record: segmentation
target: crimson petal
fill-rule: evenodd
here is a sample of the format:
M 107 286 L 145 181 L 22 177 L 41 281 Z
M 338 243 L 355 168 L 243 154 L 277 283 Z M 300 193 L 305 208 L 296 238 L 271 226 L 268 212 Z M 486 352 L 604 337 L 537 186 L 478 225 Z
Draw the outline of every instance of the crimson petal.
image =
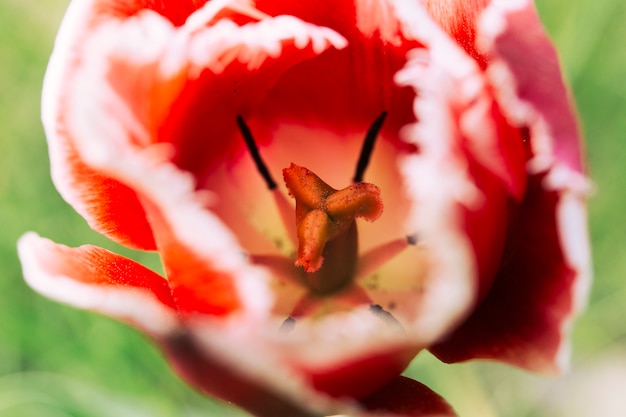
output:
M 399 376 L 392 381 L 380 390 L 361 401 L 362 405 L 371 412 L 361 415 L 364 417 L 386 416 L 409 417 L 455 417 L 456 414 L 448 403 L 441 397 L 423 384 L 407 377 Z
M 501 269 L 489 293 L 469 319 L 445 341 L 430 350 L 444 362 L 454 362 L 476 358 L 496 359 L 535 371 L 556 371 L 565 367 L 568 353 L 565 339 L 571 314 L 577 307 L 575 284 L 576 272 L 567 265 L 560 245 L 557 212 L 558 196 L 556 192 L 548 193 L 542 189 L 541 177 L 535 177 L 529 184 L 527 196 L 518 211 L 517 227 L 510 234 Z

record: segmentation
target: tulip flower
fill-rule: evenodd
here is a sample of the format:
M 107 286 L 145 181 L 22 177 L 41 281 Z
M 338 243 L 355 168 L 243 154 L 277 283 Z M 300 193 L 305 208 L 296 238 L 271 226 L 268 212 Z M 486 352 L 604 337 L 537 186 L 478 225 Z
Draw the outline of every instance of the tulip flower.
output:
M 544 32 L 531 0 L 332 0 L 224 0 L 198 1 L 78 0 L 71 3 L 59 33 L 44 83 L 43 114 L 55 186 L 93 229 L 130 248 L 159 252 L 164 275 L 94 245 L 69 248 L 29 233 L 18 242 L 26 281 L 37 291 L 56 300 L 123 320 L 146 333 L 161 349 L 181 377 L 204 393 L 231 402 L 258 416 L 318 416 L 336 414 L 363 416 L 453 416 L 452 408 L 436 393 L 401 374 L 418 352 L 428 349 L 446 363 L 487 358 L 538 372 L 558 372 L 568 367 L 568 329 L 585 300 L 590 274 L 585 204 L 588 189 L 576 116 L 561 74 L 556 53 Z

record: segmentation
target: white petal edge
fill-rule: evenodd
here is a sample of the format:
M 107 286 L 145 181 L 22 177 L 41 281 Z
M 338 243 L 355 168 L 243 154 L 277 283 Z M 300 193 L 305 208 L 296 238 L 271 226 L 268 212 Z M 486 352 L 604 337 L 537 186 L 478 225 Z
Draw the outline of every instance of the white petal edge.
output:
M 419 155 L 403 158 L 402 167 L 409 189 L 409 195 L 414 196 L 414 209 L 410 220 L 433 260 L 431 267 L 432 286 L 428 291 L 412 331 L 432 341 L 438 340 L 458 325 L 469 313 L 477 298 L 477 269 L 472 248 L 461 223 L 461 207 L 475 208 L 483 203 L 483 196 L 468 176 L 467 163 L 454 151 L 457 147 L 452 139 L 459 134 L 449 106 L 450 97 L 461 103 L 470 103 L 483 88 L 482 80 L 476 76 L 476 64 L 432 19 L 422 4 L 418 2 L 396 0 L 393 5 L 405 35 L 426 45 L 428 49 L 417 49 L 410 52 L 406 66 L 396 74 L 396 84 L 410 86 L 419 91 L 414 103 L 414 111 L 420 123 L 405 126 L 401 134 L 406 141 L 416 144 L 420 149 Z
M 54 243 L 39 236 L 35 233 L 29 231 L 18 240 L 18 251 L 25 279 L 29 286 L 41 294 L 60 302 L 82 309 L 94 311 L 120 320 L 131 324 L 145 331 L 152 336 L 165 336 L 180 327 L 177 312 L 163 305 L 152 293 L 135 288 L 107 286 L 95 284 L 91 285 L 79 282 L 67 276 L 51 274 L 38 256 L 38 252 L 42 244 Z

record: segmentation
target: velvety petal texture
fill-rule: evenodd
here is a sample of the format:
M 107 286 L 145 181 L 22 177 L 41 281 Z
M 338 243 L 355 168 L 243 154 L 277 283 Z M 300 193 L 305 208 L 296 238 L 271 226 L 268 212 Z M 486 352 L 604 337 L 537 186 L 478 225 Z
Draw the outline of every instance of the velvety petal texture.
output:
M 164 266 L 165 277 L 98 247 L 68 248 L 27 233 L 18 244 L 27 282 L 36 290 L 54 299 L 121 319 L 150 334 L 183 379 L 204 392 L 233 403 L 258 416 L 455 416 L 451 406 L 421 383 L 399 376 L 417 353 L 427 348 L 447 363 L 482 357 L 544 372 L 564 369 L 567 361 L 567 337 L 571 322 L 582 306 L 590 279 L 584 202 L 588 188 L 575 116 L 553 49 L 529 0 L 363 0 L 319 1 L 235 0 L 188 1 L 78 0 L 71 3 L 58 36 L 44 84 L 43 117 L 56 187 L 93 229 L 130 248 L 158 251 Z

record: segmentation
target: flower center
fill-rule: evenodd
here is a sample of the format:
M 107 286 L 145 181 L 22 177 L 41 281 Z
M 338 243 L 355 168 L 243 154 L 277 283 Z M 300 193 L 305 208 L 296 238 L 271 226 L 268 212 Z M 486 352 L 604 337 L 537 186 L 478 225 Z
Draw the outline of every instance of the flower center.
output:
M 362 279 L 415 243 L 414 238 L 410 236 L 396 239 L 370 249 L 364 254 L 359 254 L 356 218 L 371 221 L 377 220 L 382 215 L 383 205 L 380 188 L 363 180 L 377 137 L 386 117 L 385 111 L 376 119 L 367 132 L 358 160 L 352 184 L 342 189 L 334 189 L 311 170 L 293 163 L 283 170 L 283 178 L 289 195 L 295 199 L 295 223 L 293 206 L 288 203 L 262 158 L 251 132 L 241 116 L 237 116 L 237 124 L 258 172 L 273 195 L 283 223 L 297 244 L 297 253 L 289 257 L 255 254 L 251 256 L 252 262 L 269 268 L 277 278 L 277 288 L 283 288 L 285 280 L 307 289 L 307 294 L 295 297 L 296 303 L 289 316 L 310 316 L 318 310 L 322 315 L 337 309 L 349 308 L 366 303 L 377 306 L 360 286 L 367 285 Z M 285 314 L 281 306 L 278 310 Z

